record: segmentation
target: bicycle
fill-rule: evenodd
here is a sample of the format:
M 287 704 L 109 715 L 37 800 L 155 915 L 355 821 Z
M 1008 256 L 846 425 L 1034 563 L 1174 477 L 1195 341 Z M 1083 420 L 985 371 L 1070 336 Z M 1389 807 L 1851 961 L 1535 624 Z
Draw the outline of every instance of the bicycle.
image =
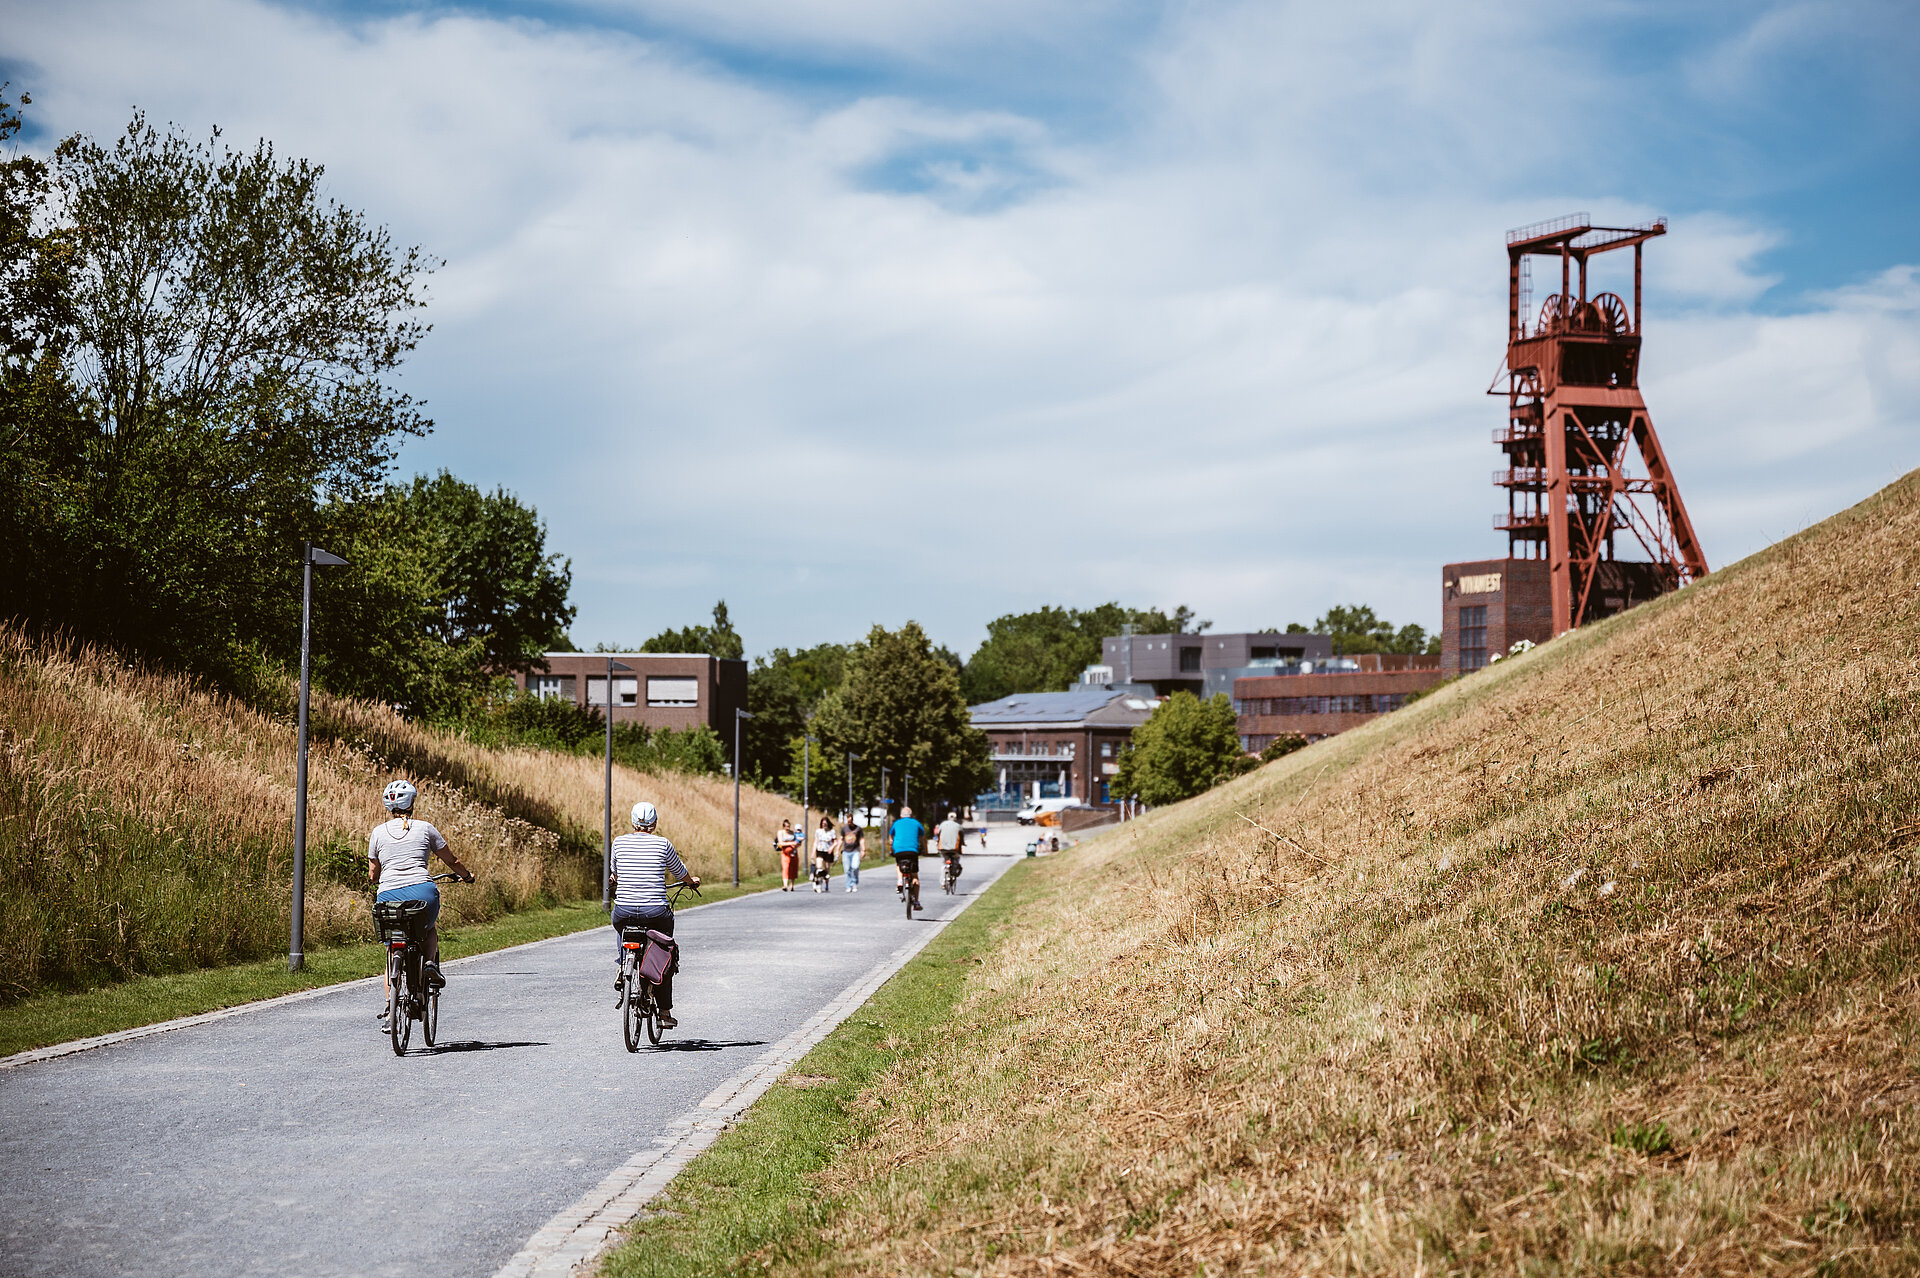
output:
M 421 920 L 428 907 L 425 901 L 404 900 L 374 903 L 374 919 L 387 950 L 388 1030 L 394 1054 L 404 1057 L 409 1047 L 413 1020 L 421 1021 L 425 1046 L 433 1047 L 437 1033 L 439 991 L 427 980 Z M 461 876 L 448 872 L 433 876 L 430 881 L 437 884 L 461 881 Z
M 955 894 L 957 890 L 956 886 L 959 875 L 959 863 L 957 857 L 948 857 L 944 859 L 942 882 L 943 891 L 947 894 Z
M 649 1042 L 658 1045 L 663 1034 L 656 992 L 663 979 L 678 967 L 678 946 L 672 937 L 635 923 L 621 923 L 620 928 L 621 944 L 619 1005 L 625 1046 L 629 1052 L 638 1052 L 640 1036 L 643 1030 Z M 690 890 L 700 896 L 698 888 L 683 881 L 666 885 L 674 894 L 669 904 L 678 904 L 682 890 Z

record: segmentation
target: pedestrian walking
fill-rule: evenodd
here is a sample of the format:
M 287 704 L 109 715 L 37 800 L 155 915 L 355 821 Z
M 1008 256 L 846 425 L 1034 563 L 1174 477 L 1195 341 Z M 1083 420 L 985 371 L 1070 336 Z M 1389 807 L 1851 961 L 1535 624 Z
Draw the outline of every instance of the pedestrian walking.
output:
M 862 854 L 864 849 L 864 829 L 855 818 L 855 814 L 849 814 L 840 831 L 840 854 L 845 870 L 845 892 L 858 892 Z
M 828 879 L 839 840 L 830 817 L 823 815 L 814 836 L 813 847 L 813 863 L 811 880 L 814 891 L 820 893 L 828 891 Z
M 779 857 L 782 879 L 782 891 L 793 892 L 799 863 L 799 850 L 803 841 L 789 819 L 783 819 L 773 842 Z

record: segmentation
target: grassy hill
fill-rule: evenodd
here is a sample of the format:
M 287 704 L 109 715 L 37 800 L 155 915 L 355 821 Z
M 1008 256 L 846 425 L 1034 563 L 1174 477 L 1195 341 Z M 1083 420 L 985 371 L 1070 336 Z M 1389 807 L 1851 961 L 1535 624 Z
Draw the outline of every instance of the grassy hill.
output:
M 814 1175 L 813 1209 L 759 1237 L 749 1259 L 781 1272 L 1180 1275 L 1232 1273 L 1909 1273 L 1920 1271 L 1920 763 L 1920 471 L 1851 510 L 1687 589 L 1453 684 L 1424 701 L 1012 877 L 1019 903 L 969 973 L 953 1022 L 886 1039 L 892 1062 L 845 1109 L 853 1133 Z M 680 1218 L 645 1227 L 620 1272 L 663 1272 Z M 691 1215 L 721 1207 L 709 1181 L 668 1206 Z
M 182 677 L 140 666 L 99 648 L 39 643 L 14 628 L 0 626 L 0 1003 L 52 989 L 82 988 L 134 974 L 177 971 L 284 953 L 289 912 L 294 745 L 289 686 L 285 713 L 269 714 Z M 378 794 L 390 776 L 410 776 L 422 787 L 418 812 L 441 828 L 479 882 L 444 889 L 446 924 L 458 927 L 538 904 L 597 894 L 604 777 L 601 760 L 528 749 L 493 749 L 419 726 L 374 705 L 316 694 L 310 754 L 308 948 L 371 937 L 364 862 L 366 832 L 383 815 Z M 647 774 L 615 768 L 615 820 L 643 796 L 661 806 L 663 828 L 700 872 L 717 876 L 731 858 L 733 790 L 723 779 Z M 792 805 L 750 788 L 742 793 L 743 874 L 773 868 L 769 832 Z

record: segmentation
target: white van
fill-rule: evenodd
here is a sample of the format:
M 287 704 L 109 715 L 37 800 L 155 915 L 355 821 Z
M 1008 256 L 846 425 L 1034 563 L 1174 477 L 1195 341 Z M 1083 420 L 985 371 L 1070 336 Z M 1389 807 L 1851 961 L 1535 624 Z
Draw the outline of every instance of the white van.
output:
M 1020 825 L 1047 824 L 1058 824 L 1059 813 L 1067 809 L 1086 806 L 1081 800 L 1074 798 L 1046 798 L 1030 802 L 1016 813 L 1016 819 Z

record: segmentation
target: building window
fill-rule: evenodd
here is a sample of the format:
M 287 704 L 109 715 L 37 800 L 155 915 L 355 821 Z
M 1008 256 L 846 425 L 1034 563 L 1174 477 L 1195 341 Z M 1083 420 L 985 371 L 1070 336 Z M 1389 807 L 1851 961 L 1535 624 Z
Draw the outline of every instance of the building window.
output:
M 1111 758 L 1113 754 L 1113 747 L 1114 743 L 1111 741 L 1103 741 L 1101 744 L 1101 757 L 1104 759 Z
M 1382 714 L 1399 709 L 1405 704 L 1407 693 L 1391 693 L 1387 694 L 1359 694 L 1246 699 L 1242 713 L 1252 715 Z
M 699 682 L 697 678 L 683 677 L 648 677 L 647 682 L 647 702 L 648 706 L 673 707 L 692 707 L 698 705 Z M 625 680 L 621 682 L 631 685 L 633 680 Z
M 1181 673 L 1197 673 L 1201 671 L 1202 649 L 1197 647 L 1183 647 L 1179 654 L 1179 668 Z
M 637 679 L 628 677 L 614 679 L 616 706 L 634 706 L 637 701 Z M 595 677 L 589 676 L 587 680 L 587 705 L 592 706 L 603 706 L 607 704 L 606 698 L 607 680 L 605 676 Z
M 574 677 L 570 676 L 543 674 L 529 674 L 528 679 L 528 691 L 537 698 L 546 699 L 562 698 L 571 700 L 573 696 Z
M 1459 608 L 1458 613 L 1460 669 L 1467 670 L 1482 668 L 1487 665 L 1487 607 L 1483 605 Z

